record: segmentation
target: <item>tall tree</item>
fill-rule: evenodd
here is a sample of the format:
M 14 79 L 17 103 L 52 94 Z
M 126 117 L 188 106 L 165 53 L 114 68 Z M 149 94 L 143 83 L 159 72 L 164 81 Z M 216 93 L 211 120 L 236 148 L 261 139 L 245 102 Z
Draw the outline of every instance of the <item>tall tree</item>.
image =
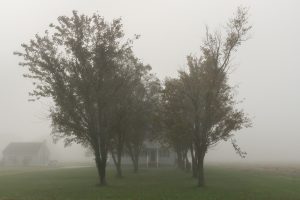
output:
M 236 102 L 234 97 L 233 88 L 228 85 L 228 71 L 230 67 L 230 62 L 232 55 L 247 37 L 247 33 L 252 28 L 248 24 L 248 18 L 247 9 L 239 7 L 234 18 L 230 19 L 226 29 L 227 33 L 224 40 L 220 33 L 210 33 L 207 29 L 207 35 L 201 48 L 202 56 L 199 58 L 188 57 L 189 72 L 180 72 L 180 78 L 183 82 L 185 95 L 189 100 L 194 109 L 193 116 L 194 114 L 194 127 L 193 132 L 195 151 L 197 158 L 198 182 L 198 186 L 203 186 L 205 182 L 204 179 L 204 170 L 203 165 L 205 155 L 209 147 L 216 144 L 222 140 L 227 140 L 233 136 L 233 132 L 242 128 L 250 126 L 250 122 L 243 111 L 236 108 Z M 241 154 L 239 150 L 235 143 L 234 147 Z
M 252 28 L 248 24 L 248 16 L 247 9 L 239 7 L 234 18 L 230 19 L 227 25 L 225 38 L 220 32 L 210 33 L 207 28 L 207 33 L 201 48 L 201 54 L 200 58 L 188 56 L 188 71 L 180 71 L 176 89 L 182 93 L 182 102 L 180 106 L 186 116 L 184 120 L 189 122 L 193 143 L 191 147 L 193 160 L 195 160 L 198 179 L 198 186 L 204 186 L 204 158 L 207 152 L 208 148 L 223 140 L 227 140 L 233 137 L 233 132 L 242 128 L 250 126 L 250 121 L 243 110 L 236 108 L 236 102 L 234 94 L 234 88 L 229 85 L 228 80 L 228 76 L 230 67 L 230 63 L 232 55 L 247 37 L 247 33 Z M 243 157 L 245 152 L 241 152 L 240 148 L 236 145 L 235 140 L 232 140 L 234 149 Z M 166 102 L 170 104 L 175 100 Z
M 112 121 L 114 120 L 113 112 L 118 104 L 122 88 L 127 86 L 124 83 L 124 72 L 131 63 L 133 55 L 131 48 L 132 40 L 124 38 L 121 20 L 116 19 L 109 23 L 104 20 L 104 18 L 97 14 L 93 14 L 92 16 L 80 15 L 75 10 L 71 17 L 64 16 L 58 17 L 58 24 L 51 24 L 49 29 L 41 36 L 37 34 L 28 44 L 22 44 L 23 52 L 15 52 L 15 54 L 20 56 L 25 60 L 19 64 L 28 68 L 28 73 L 23 76 L 34 80 L 35 88 L 31 94 L 38 99 L 42 97 L 50 97 L 53 101 L 53 105 L 50 110 L 50 115 L 52 120 L 53 134 L 54 138 L 64 138 L 65 143 L 69 144 L 74 142 L 90 147 L 93 151 L 98 172 L 100 185 L 106 185 L 106 164 L 111 135 L 113 127 Z

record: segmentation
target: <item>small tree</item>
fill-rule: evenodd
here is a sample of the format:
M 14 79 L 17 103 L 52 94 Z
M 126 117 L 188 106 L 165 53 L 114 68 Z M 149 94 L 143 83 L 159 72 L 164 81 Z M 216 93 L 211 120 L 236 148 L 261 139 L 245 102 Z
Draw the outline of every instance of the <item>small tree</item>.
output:
M 50 97 L 53 101 L 53 105 L 50 110 L 50 115 L 52 120 L 53 134 L 54 138 L 64 138 L 66 145 L 74 142 L 90 147 L 93 151 L 98 172 L 100 185 L 106 185 L 106 165 L 107 157 L 113 126 L 112 122 L 114 118 L 113 112 L 120 101 L 120 92 L 125 85 L 123 79 L 127 66 L 132 64 L 133 54 L 131 48 L 132 40 L 125 40 L 120 19 L 116 19 L 109 23 L 96 13 L 91 16 L 80 15 L 75 10 L 71 17 L 64 16 L 58 17 L 58 25 L 50 24 L 50 30 L 47 30 L 43 36 L 37 35 L 27 44 L 22 44 L 23 52 L 15 52 L 25 60 L 19 64 L 28 68 L 29 73 L 24 76 L 34 80 L 35 90 L 30 94 L 38 99 L 42 97 Z
M 137 114 L 141 119 L 144 117 L 135 111 L 140 110 L 143 112 L 143 106 L 147 106 L 145 99 L 143 99 L 143 102 L 139 102 L 140 94 L 140 89 L 145 89 L 143 83 L 145 78 L 148 74 L 151 69 L 151 66 L 145 66 L 136 59 L 132 58 L 131 61 L 132 61 L 130 66 L 129 64 L 127 69 L 126 67 L 122 76 L 123 80 L 123 87 L 119 90 L 118 94 L 119 98 L 116 106 L 113 112 L 113 123 L 112 136 L 110 140 L 111 145 L 109 149 L 116 167 L 117 173 L 117 177 L 122 178 L 122 171 L 121 167 L 122 163 L 122 157 L 125 152 L 124 150 L 126 141 L 135 140 L 135 138 L 131 137 L 132 133 L 137 130 L 144 131 L 146 130 L 137 129 L 131 128 L 137 124 L 135 123 L 140 123 L 140 126 L 145 126 L 144 122 L 138 119 L 134 120 L 133 119 Z M 147 97 L 143 96 L 143 98 L 147 98 L 151 98 L 151 96 Z M 148 113 L 143 113 L 145 115 Z
M 185 164 L 187 159 L 187 155 L 190 148 L 192 144 L 191 129 L 192 125 L 191 124 L 191 120 L 189 115 L 190 111 L 189 105 L 186 101 L 184 94 L 182 91 L 182 85 L 181 80 L 177 79 L 166 79 L 162 97 L 162 118 L 164 122 L 163 141 L 166 141 L 175 151 L 177 155 L 177 164 L 180 169 L 185 169 Z
M 155 76 L 151 74 L 147 74 L 135 88 L 134 94 L 132 97 L 130 113 L 129 118 L 129 125 L 128 134 L 126 138 L 126 147 L 129 154 L 133 163 L 134 172 L 137 173 L 139 168 L 139 159 L 143 146 L 144 140 L 158 130 L 158 127 L 156 121 L 157 117 L 155 116 L 159 115 L 159 106 L 160 94 L 161 86 L 159 80 Z

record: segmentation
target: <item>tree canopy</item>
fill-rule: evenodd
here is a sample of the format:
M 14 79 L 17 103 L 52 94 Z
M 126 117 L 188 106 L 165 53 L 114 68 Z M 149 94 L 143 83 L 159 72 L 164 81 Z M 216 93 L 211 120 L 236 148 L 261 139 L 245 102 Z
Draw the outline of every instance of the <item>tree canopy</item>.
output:
M 251 27 L 248 23 L 248 13 L 247 9 L 240 7 L 227 24 L 223 33 L 221 31 L 211 32 L 207 29 L 201 48 L 201 57 L 187 56 L 187 70 L 178 71 L 178 78 L 166 79 L 163 86 L 151 71 L 151 67 L 142 63 L 135 55 L 132 49 L 133 42 L 138 36 L 131 39 L 126 38 L 122 26 L 121 19 L 115 19 L 110 22 L 105 21 L 103 17 L 96 13 L 90 16 L 73 12 L 72 17 L 60 16 L 56 24 L 51 24 L 44 34 L 36 34 L 34 38 L 27 43 L 22 44 L 22 51 L 14 53 L 24 59 L 20 64 L 29 70 L 24 76 L 33 80 L 34 89 L 30 94 L 35 101 L 41 98 L 49 98 L 54 102 L 49 111 L 52 122 L 52 136 L 57 139 L 64 139 L 66 145 L 73 143 L 79 143 L 93 151 L 98 172 L 100 186 L 106 184 L 106 166 L 109 152 L 111 154 L 117 170 L 118 177 L 122 177 L 121 163 L 123 153 L 128 153 L 132 160 L 135 172 L 138 172 L 138 164 L 144 141 L 149 138 L 157 140 L 161 143 L 174 149 L 177 155 L 177 163 L 180 168 L 185 168 L 190 154 L 192 158 L 193 175 L 198 178 L 198 186 L 204 186 L 204 173 L 203 168 L 204 158 L 209 148 L 221 141 L 232 139 L 232 143 L 237 153 L 243 157 L 245 153 L 237 146 L 233 132 L 250 126 L 251 122 L 243 110 L 238 108 L 234 93 L 234 88 L 228 82 L 232 56 L 238 48 L 248 37 L 248 33 Z
M 247 9 L 240 7 L 233 18 L 229 20 L 224 34 L 217 32 L 212 33 L 207 29 L 206 36 L 201 46 L 201 57 L 187 56 L 187 66 L 188 70 L 183 70 L 179 71 L 179 77 L 175 79 L 166 80 L 166 85 L 164 92 L 164 108 L 167 113 L 166 118 L 166 128 L 172 134 L 168 134 L 169 141 L 174 147 L 184 145 L 182 152 L 185 156 L 188 149 L 192 152 L 193 168 L 195 170 L 194 175 L 198 177 L 198 185 L 203 187 L 204 183 L 203 163 L 205 155 L 209 147 L 214 145 L 223 140 L 227 140 L 233 137 L 235 131 L 251 125 L 250 120 L 242 109 L 236 107 L 237 102 L 234 95 L 234 88 L 230 86 L 228 82 L 230 65 L 232 55 L 237 49 L 247 38 L 248 32 L 251 28 L 248 24 L 248 16 Z M 233 146 L 240 156 L 244 156 L 244 154 L 237 145 L 234 139 L 232 140 Z
M 50 115 L 52 120 L 53 132 L 53 136 L 57 138 L 64 138 L 66 144 L 74 142 L 79 143 L 85 146 L 89 146 L 93 150 L 99 174 L 100 184 L 106 184 L 105 173 L 107 155 L 115 129 L 116 121 L 127 109 L 127 102 L 133 94 L 135 85 L 143 81 L 143 77 L 150 71 L 151 67 L 142 64 L 134 55 L 132 49 L 132 39 L 126 39 L 123 33 L 121 19 L 115 19 L 110 23 L 105 21 L 103 17 L 97 14 L 93 14 L 92 16 L 80 15 L 74 10 L 71 17 L 64 16 L 58 17 L 58 24 L 50 24 L 49 30 L 46 30 L 44 35 L 41 36 L 37 34 L 28 44 L 22 44 L 23 51 L 14 53 L 24 58 L 24 61 L 19 64 L 28 68 L 28 73 L 24 76 L 34 80 L 35 90 L 30 94 L 38 99 L 42 97 L 50 97 L 54 103 L 50 110 Z

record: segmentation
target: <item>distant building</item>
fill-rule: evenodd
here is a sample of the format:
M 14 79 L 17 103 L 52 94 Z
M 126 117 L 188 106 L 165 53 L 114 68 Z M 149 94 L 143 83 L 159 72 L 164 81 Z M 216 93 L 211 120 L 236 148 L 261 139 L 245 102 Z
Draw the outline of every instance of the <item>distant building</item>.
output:
M 46 165 L 49 163 L 49 159 L 50 153 L 48 148 L 47 147 L 45 142 L 13 142 L 8 145 L 3 151 L 3 157 L 2 164 L 5 166 L 29 166 L 42 165 Z
M 177 159 L 176 153 L 169 148 L 167 148 L 163 146 L 158 142 L 152 141 L 144 141 L 144 146 L 140 155 L 139 160 L 139 165 L 145 167 L 156 167 L 154 168 L 165 166 L 175 166 L 176 164 L 176 157 Z M 127 165 L 131 165 L 132 161 L 129 155 L 128 154 L 124 154 L 122 158 L 122 164 Z M 113 160 L 109 157 L 109 163 L 113 165 Z

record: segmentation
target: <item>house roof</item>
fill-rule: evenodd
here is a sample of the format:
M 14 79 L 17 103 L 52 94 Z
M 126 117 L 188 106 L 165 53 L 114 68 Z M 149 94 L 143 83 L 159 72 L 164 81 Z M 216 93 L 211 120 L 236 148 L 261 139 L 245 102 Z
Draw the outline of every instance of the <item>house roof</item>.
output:
M 18 155 L 32 155 L 37 153 L 44 144 L 43 142 L 13 142 L 15 143 L 11 143 L 3 150 L 3 154 Z

